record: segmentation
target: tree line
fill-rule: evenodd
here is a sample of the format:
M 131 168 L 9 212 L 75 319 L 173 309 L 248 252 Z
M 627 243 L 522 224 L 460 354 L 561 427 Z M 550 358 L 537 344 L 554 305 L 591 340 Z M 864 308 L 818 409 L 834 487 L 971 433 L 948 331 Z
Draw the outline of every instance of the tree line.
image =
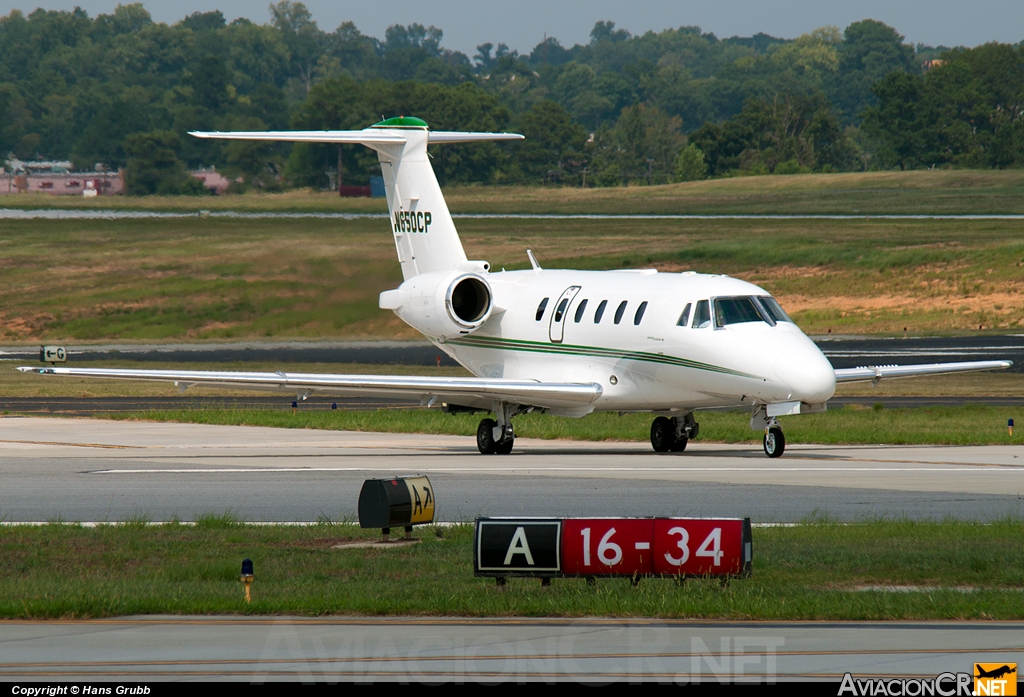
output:
M 549 36 L 524 55 L 501 44 L 482 43 L 472 57 L 443 47 L 443 31 L 417 24 L 390 26 L 382 40 L 362 34 L 351 21 L 328 33 L 319 28 L 303 3 L 284 0 L 272 5 L 266 25 L 240 19 L 228 23 L 220 11 L 193 14 L 173 25 L 154 22 L 142 4 L 119 5 L 112 13 L 90 17 L 83 10 L 16 12 L 0 19 L 0 153 L 24 158 L 71 159 L 80 170 L 98 163 L 125 168 L 130 193 L 195 193 L 201 190 L 186 169 L 214 165 L 229 176 L 235 190 L 327 185 L 330 180 L 362 185 L 378 170 L 373 154 L 355 146 L 295 145 L 201 141 L 183 135 L 190 130 L 229 130 L 362 128 L 390 115 L 417 115 L 437 129 L 516 130 L 528 136 L 522 143 L 449 146 L 432 153 L 441 182 L 527 183 L 596 186 L 661 183 L 721 176 L 944 166 L 1015 167 L 1024 163 L 1024 45 L 987 44 L 974 49 L 910 46 L 895 29 L 873 19 L 855 22 L 842 31 L 829 26 L 789 41 L 762 34 L 722 39 L 692 26 L 634 35 L 610 22 L 596 22 L 587 44 L 565 47 Z

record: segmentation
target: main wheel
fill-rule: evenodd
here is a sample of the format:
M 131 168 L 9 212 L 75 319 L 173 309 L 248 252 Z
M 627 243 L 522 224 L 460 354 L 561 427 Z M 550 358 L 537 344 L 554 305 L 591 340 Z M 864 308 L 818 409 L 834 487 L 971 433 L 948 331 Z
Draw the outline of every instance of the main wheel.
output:
M 769 428 L 764 437 L 763 445 L 765 453 L 769 458 L 776 458 L 781 457 L 785 449 L 785 438 L 782 429 L 778 427 Z
M 509 435 L 503 440 L 495 444 L 495 453 L 505 455 L 510 454 L 513 449 L 514 441 L 514 435 Z
M 686 448 L 688 442 L 688 438 L 685 435 L 681 437 L 673 439 L 673 442 L 669 449 L 673 452 L 683 452 Z
M 493 428 L 497 425 L 495 421 L 489 418 L 481 420 L 478 426 L 477 435 L 477 442 L 478 448 L 481 454 L 494 454 L 496 451 L 496 444 L 493 438 Z
M 651 427 L 650 438 L 653 449 L 657 452 L 669 452 L 675 442 L 674 428 L 670 420 L 665 417 L 657 417 L 653 422 Z

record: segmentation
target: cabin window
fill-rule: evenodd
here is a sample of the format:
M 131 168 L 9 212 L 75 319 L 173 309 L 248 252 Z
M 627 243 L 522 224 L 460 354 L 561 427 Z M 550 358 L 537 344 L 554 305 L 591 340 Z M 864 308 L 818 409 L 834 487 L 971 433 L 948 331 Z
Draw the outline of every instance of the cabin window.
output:
M 710 325 L 710 308 L 708 300 L 702 300 L 697 302 L 694 312 L 694 316 L 692 326 L 694 328 L 704 328 Z
M 614 317 L 614 324 L 618 325 L 620 322 L 627 306 L 627 301 L 625 300 L 620 303 L 615 312 Z
M 686 327 L 688 324 L 692 303 L 687 303 L 682 312 L 677 323 L 677 326 Z
M 557 307 L 555 313 L 553 321 L 556 323 L 561 322 L 570 298 L 563 298 Z
M 588 299 L 583 299 L 577 308 L 575 312 L 574 319 L 575 323 L 580 323 L 585 311 L 585 309 L 588 303 Z
M 634 325 L 638 326 L 641 322 L 648 304 L 648 301 L 643 301 L 638 308 L 635 314 L 634 319 Z
M 540 321 L 542 318 L 546 309 L 549 299 L 548 297 L 545 297 L 540 303 L 537 309 L 536 314 L 536 321 Z
M 602 300 L 595 311 L 594 322 L 596 324 L 600 323 L 607 305 L 608 301 L 606 300 Z
M 722 327 L 732 324 L 759 322 L 765 321 L 752 297 L 727 297 L 714 299 L 715 319 L 716 327 Z
M 762 296 L 757 298 L 767 315 L 776 322 L 793 322 L 781 307 L 777 300 L 769 296 Z

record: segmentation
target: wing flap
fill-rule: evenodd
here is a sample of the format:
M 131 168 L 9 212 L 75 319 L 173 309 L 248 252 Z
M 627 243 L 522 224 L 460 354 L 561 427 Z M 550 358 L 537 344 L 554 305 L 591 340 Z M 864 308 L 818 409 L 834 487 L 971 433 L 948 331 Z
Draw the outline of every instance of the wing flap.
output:
M 377 396 L 418 399 L 437 397 L 446 401 L 461 400 L 476 404 L 504 401 L 545 408 L 576 408 L 591 404 L 602 395 L 602 387 L 595 383 L 550 383 L 535 381 L 477 378 L 361 375 L 215 371 L 105 369 L 46 367 L 19 367 L 19 372 L 74 377 L 172 382 L 180 387 L 199 386 L 259 390 L 299 394 L 308 393 L 343 396 Z
M 881 366 L 870 366 L 835 370 L 836 382 L 874 381 L 890 378 L 906 377 L 992 370 L 1001 370 L 1009 368 L 1013 363 L 1007 360 L 997 360 L 995 361 L 978 361 L 912 365 L 902 366 L 897 365 Z

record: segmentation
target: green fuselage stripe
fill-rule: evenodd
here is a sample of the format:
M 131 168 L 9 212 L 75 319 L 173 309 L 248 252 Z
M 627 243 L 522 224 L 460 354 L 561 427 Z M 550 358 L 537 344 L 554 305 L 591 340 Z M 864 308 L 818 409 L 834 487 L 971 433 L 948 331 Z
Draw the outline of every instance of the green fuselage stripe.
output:
M 471 336 L 447 341 L 451 344 L 476 348 L 538 353 L 596 357 L 601 358 L 620 359 L 662 364 L 707 371 L 747 378 L 762 379 L 747 373 L 684 358 L 641 351 L 631 351 L 598 347 L 549 343 L 491 337 L 475 337 Z

